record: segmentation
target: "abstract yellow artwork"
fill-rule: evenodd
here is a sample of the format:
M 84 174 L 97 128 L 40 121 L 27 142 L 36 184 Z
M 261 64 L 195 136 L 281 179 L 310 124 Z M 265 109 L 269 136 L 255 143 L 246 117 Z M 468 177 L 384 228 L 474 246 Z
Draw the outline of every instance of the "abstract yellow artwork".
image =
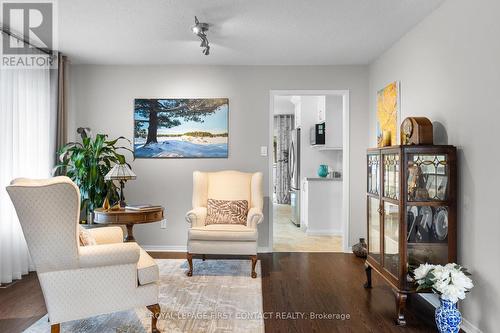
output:
M 382 89 L 377 92 L 377 144 L 379 147 L 383 146 L 383 135 L 384 131 L 389 132 L 391 140 L 390 145 L 396 145 L 398 141 L 398 131 L 399 109 L 400 100 L 399 97 L 399 81 L 394 81 Z

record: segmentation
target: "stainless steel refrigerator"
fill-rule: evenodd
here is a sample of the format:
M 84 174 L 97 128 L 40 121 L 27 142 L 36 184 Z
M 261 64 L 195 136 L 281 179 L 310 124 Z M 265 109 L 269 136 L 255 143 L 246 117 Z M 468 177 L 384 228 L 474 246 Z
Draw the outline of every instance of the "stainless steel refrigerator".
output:
M 291 221 L 293 223 L 297 226 L 300 226 L 300 189 L 301 185 L 300 176 L 300 128 L 292 130 L 291 141 L 289 151 L 289 164 L 290 186 L 290 196 L 292 212 Z

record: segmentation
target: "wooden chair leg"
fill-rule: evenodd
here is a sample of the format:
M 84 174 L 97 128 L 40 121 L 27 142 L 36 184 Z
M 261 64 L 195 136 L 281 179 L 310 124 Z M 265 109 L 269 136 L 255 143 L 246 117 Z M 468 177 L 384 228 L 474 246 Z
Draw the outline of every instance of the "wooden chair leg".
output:
M 147 306 L 148 310 L 152 312 L 151 333 L 160 333 L 159 329 L 157 327 L 157 321 L 160 315 L 161 311 L 159 304 L 153 304 L 155 305 L 151 305 Z
M 186 258 L 187 256 L 187 260 L 189 265 L 189 271 L 187 272 L 187 276 L 190 277 L 192 276 L 193 272 L 193 271 L 192 254 L 188 252 Z
M 51 326 L 51 333 L 60 333 L 60 324 L 54 324 L 52 325 Z
M 256 255 L 252 255 L 251 257 L 252 263 L 252 269 L 251 276 L 252 278 L 256 278 L 257 277 L 257 273 L 256 275 L 255 269 L 257 261 L 257 257 Z

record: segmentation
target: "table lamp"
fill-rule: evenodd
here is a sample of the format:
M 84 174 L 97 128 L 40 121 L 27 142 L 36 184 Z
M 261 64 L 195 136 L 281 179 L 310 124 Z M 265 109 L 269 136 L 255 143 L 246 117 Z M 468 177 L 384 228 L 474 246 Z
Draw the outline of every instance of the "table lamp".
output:
M 124 195 L 124 183 L 128 180 L 132 180 L 136 179 L 136 174 L 131 170 L 127 164 L 115 164 L 113 168 L 105 175 L 105 180 L 118 180 L 120 183 L 120 207 L 125 207 L 126 205 Z

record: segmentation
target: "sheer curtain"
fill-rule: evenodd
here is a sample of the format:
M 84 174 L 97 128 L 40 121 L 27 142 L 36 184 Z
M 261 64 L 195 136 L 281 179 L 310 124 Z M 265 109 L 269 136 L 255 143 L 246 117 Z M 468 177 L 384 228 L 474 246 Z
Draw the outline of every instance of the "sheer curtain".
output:
M 55 140 L 56 109 L 54 105 L 54 80 L 50 69 L 0 69 L 0 283 L 9 283 L 32 270 L 26 243 L 15 212 L 5 189 L 12 179 L 17 177 L 44 178 L 49 177 L 54 161 L 56 138 Z
M 291 141 L 291 132 L 294 128 L 294 115 L 274 115 L 274 129 L 276 144 L 276 182 L 275 187 L 276 203 L 281 204 L 290 204 L 290 185 L 289 164 L 289 149 Z

